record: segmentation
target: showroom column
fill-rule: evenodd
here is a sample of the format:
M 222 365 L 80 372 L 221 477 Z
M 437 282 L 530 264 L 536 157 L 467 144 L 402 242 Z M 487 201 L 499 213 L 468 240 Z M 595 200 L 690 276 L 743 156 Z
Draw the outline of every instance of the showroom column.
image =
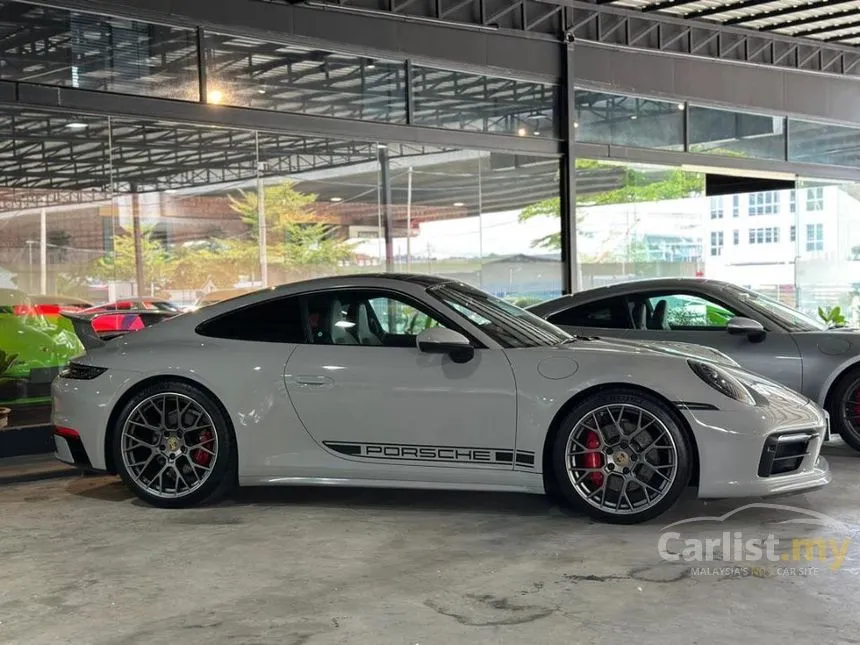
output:
M 563 271 L 562 280 L 563 293 L 573 293 L 580 289 L 579 271 L 577 250 L 575 146 L 575 106 L 574 45 L 572 32 L 566 32 L 561 54 L 563 76 L 560 90 L 561 136 L 564 142 L 564 152 L 561 163 L 560 209 L 561 223 L 561 250 Z
M 144 273 L 142 245 L 139 206 L 139 197 L 136 184 L 131 184 L 130 189 L 132 222 L 134 242 L 135 270 L 136 296 L 140 297 L 144 295 L 145 286 L 144 283 Z
M 377 148 L 378 154 L 378 160 L 380 168 L 381 198 L 381 202 L 383 218 L 383 226 L 385 246 L 386 270 L 391 273 L 394 269 L 393 236 L 391 201 L 391 193 L 390 162 L 387 145 L 382 144 L 378 144 Z

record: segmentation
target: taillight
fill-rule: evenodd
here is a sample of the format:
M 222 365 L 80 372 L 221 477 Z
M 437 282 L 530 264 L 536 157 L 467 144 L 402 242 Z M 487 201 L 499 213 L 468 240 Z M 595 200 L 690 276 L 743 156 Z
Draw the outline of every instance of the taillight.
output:
M 80 440 L 80 436 L 77 430 L 69 428 L 60 426 L 54 426 L 53 433 L 57 435 L 66 439 L 75 440 Z
M 40 305 L 36 305 L 33 307 L 34 313 L 45 315 L 59 315 L 61 311 L 61 307 L 59 305 L 49 304 L 44 304 Z
M 37 314 L 36 308 L 30 305 L 16 305 L 12 308 L 15 315 L 24 316 L 28 316 Z
M 96 378 L 108 370 L 107 368 L 84 365 L 77 363 L 71 362 L 62 369 L 59 373 L 59 378 L 79 380 L 91 380 Z

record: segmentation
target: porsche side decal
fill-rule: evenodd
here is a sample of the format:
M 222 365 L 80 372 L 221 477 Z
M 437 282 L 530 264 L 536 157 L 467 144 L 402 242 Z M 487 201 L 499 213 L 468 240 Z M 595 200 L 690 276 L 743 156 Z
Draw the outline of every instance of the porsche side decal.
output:
M 490 464 L 515 464 L 525 467 L 534 467 L 534 453 L 530 451 L 514 451 L 505 449 L 483 448 L 456 446 L 444 446 L 401 444 L 323 441 L 323 445 L 332 450 L 345 456 L 375 459 L 432 462 Z

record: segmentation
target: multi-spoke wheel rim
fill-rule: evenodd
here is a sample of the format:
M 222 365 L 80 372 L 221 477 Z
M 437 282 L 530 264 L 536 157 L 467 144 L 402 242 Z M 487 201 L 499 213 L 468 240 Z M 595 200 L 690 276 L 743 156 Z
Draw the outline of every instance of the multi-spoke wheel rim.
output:
M 151 495 L 163 498 L 182 498 L 199 489 L 211 476 L 217 459 L 219 446 L 216 430 L 212 418 L 204 408 L 192 398 L 182 394 L 169 392 L 152 395 L 140 402 L 131 412 L 124 424 L 121 437 L 121 457 L 126 471 L 136 485 Z
M 860 435 L 860 380 L 853 383 L 847 390 L 842 402 L 842 416 L 843 426 L 846 427 L 856 435 Z
M 611 404 L 597 408 L 581 419 L 570 433 L 565 452 L 568 477 L 576 493 L 587 503 L 603 511 L 615 514 L 628 514 L 640 512 L 656 505 L 667 495 L 678 475 L 678 450 L 674 439 L 665 424 L 654 414 L 638 406 L 629 404 Z

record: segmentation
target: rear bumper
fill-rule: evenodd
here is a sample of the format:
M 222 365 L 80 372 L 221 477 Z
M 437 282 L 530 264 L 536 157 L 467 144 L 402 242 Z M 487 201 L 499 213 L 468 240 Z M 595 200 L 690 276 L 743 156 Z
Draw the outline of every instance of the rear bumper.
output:
M 106 455 L 106 433 L 111 413 L 118 399 L 137 375 L 126 371 L 113 369 L 92 380 L 82 380 L 59 378 L 54 380 L 52 388 L 52 422 L 55 429 L 55 455 L 59 460 L 89 470 L 108 471 Z

